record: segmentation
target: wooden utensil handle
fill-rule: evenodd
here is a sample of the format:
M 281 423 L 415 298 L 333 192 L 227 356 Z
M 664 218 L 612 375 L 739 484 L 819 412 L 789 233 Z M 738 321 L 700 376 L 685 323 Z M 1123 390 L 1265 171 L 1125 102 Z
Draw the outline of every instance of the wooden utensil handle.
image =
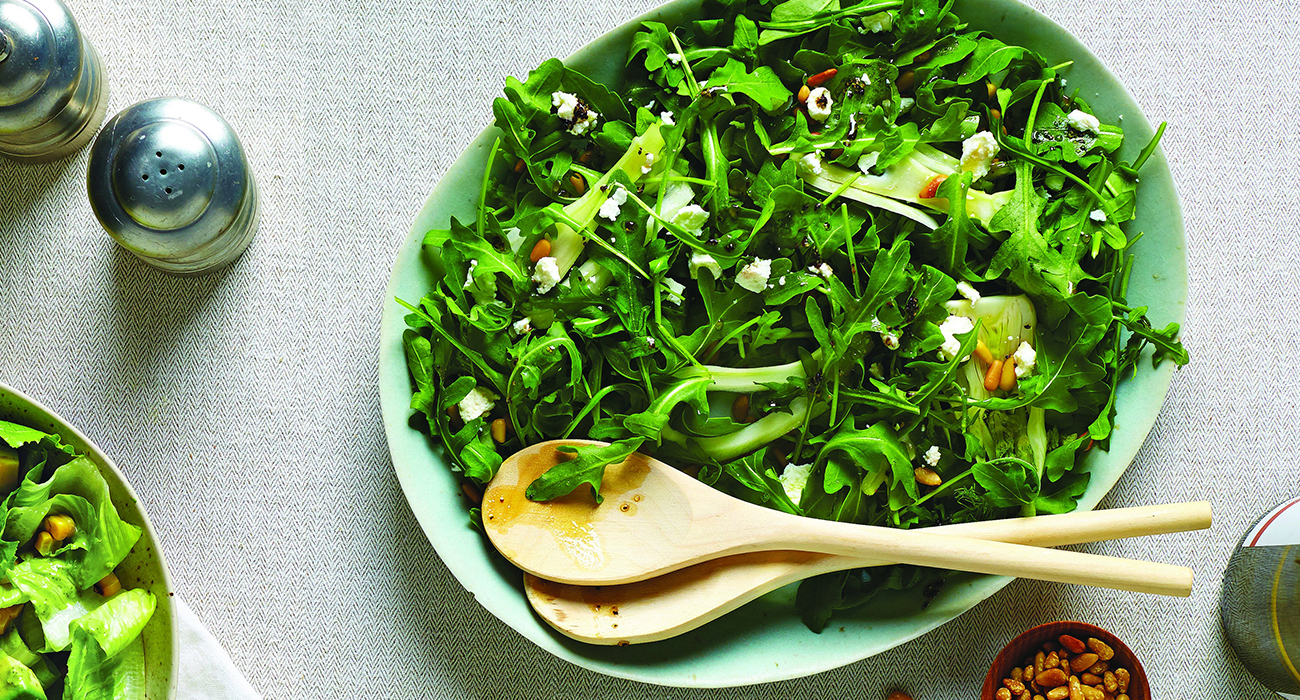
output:
M 1047 547 L 1207 529 L 1212 524 L 1212 511 L 1210 502 L 1202 501 L 1070 513 L 979 522 L 926 528 L 924 532 L 952 535 L 1042 547 Z
M 794 549 L 868 558 L 943 569 L 1008 576 L 1182 597 L 1191 595 L 1192 569 L 1164 564 L 975 539 L 948 534 L 893 529 L 803 518 L 792 516 L 775 528 L 776 523 L 768 523 L 766 532 L 753 532 L 759 549 Z

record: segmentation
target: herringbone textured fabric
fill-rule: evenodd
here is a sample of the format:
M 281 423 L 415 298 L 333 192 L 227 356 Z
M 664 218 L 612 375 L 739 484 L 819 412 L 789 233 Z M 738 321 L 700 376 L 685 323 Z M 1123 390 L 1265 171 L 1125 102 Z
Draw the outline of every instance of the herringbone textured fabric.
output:
M 1300 124 L 1297 3 L 1034 0 L 1034 4 L 1076 34 L 1119 75 L 1152 120 L 1172 123 L 1165 144 L 1186 209 L 1192 287 L 1187 338 L 1195 363 L 1179 373 L 1148 444 L 1103 507 L 1210 498 L 1218 510 L 1211 532 L 1087 547 L 1092 552 L 1192 563 L 1199 579 L 1192 599 L 1174 600 L 1019 581 L 945 628 L 872 659 L 809 679 L 729 691 L 680 691 L 609 679 L 552 659 L 484 612 L 454 580 L 422 537 L 394 478 L 379 420 L 376 359 L 380 303 L 392 260 L 413 216 L 444 170 L 490 119 L 490 102 L 504 79 L 574 49 L 653 5 L 653 0 L 551 3 L 534 0 L 430 2 L 69 0 L 104 59 L 112 89 L 111 113 L 153 95 L 184 95 L 207 103 L 226 116 L 243 137 L 264 194 L 262 227 L 249 252 L 224 275 L 180 280 L 154 272 L 115 247 L 95 224 L 85 197 L 85 156 L 37 167 L 0 163 L 0 377 L 50 404 L 115 456 L 147 503 L 182 594 L 266 698 L 878 698 L 898 683 L 920 700 L 974 699 L 988 661 L 1000 644 L 1031 624 L 1073 616 L 1102 621 L 1143 654 L 1160 698 L 1269 698 L 1224 648 L 1217 618 L 1218 580 L 1232 546 L 1251 518 L 1300 490 L 1300 371 L 1295 342 L 1300 329 L 1300 191 L 1295 186 Z

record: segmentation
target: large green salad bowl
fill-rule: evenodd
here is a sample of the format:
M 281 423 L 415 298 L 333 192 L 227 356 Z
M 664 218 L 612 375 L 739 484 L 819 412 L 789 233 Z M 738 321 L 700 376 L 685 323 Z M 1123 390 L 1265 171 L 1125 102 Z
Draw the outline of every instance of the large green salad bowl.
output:
M 116 571 L 124 589 L 146 589 L 156 597 L 156 609 L 141 634 L 144 650 L 145 700 L 172 700 L 176 694 L 179 658 L 177 651 L 178 639 L 172 602 L 173 587 L 158 543 L 158 538 L 137 495 L 113 461 L 78 430 L 42 404 L 4 383 L 0 383 L 0 420 L 21 424 L 46 433 L 59 436 L 60 440 L 91 460 L 98 468 L 108 485 L 111 500 L 122 520 L 141 528 L 141 537 Z
M 592 646 L 573 641 L 552 630 L 531 611 L 523 592 L 522 575 L 494 551 L 483 536 L 471 529 L 457 482 L 440 448 L 409 424 L 412 389 L 402 342 L 406 310 L 394 300 L 419 301 L 434 284 L 422 258 L 421 243 L 427 230 L 446 227 L 451 214 L 472 221 L 488 152 L 500 132 L 489 127 L 459 157 L 427 200 L 397 257 L 383 307 L 379 369 L 382 411 L 393 462 L 405 494 L 428 539 L 456 578 L 487 610 L 543 649 L 574 664 L 602 673 L 657 684 L 688 687 L 738 686 L 805 676 L 861 660 L 915 638 L 957 617 L 1010 583 L 1008 578 L 970 575 L 951 576 L 936 599 L 924 606 L 921 591 L 883 594 L 858 609 L 838 615 L 824 633 L 814 634 L 803 625 L 793 607 L 793 588 L 779 590 L 676 640 L 631 647 Z M 1103 120 L 1113 122 L 1122 115 L 1126 138 L 1121 157 L 1131 160 L 1154 133 L 1135 102 L 1115 78 L 1082 44 L 1054 22 L 1016 0 L 958 0 L 952 10 L 975 29 L 985 30 L 1009 44 L 1023 45 L 1040 53 L 1051 63 L 1074 62 L 1063 73 Z M 1178 200 L 1164 154 L 1159 148 L 1143 168 L 1135 220 L 1129 224 L 1130 235 L 1142 231 L 1128 297 L 1150 308 L 1150 317 L 1180 323 L 1184 320 L 1187 284 L 1184 232 Z M 1151 429 L 1171 381 L 1174 364 L 1143 362 L 1137 375 L 1119 385 L 1116 426 L 1109 452 L 1091 450 L 1084 464 L 1093 477 L 1078 507 L 1093 509 L 1122 476 Z M 564 61 L 610 87 L 619 87 L 629 41 L 645 19 L 674 25 L 700 16 L 700 0 L 678 0 L 609 32 Z

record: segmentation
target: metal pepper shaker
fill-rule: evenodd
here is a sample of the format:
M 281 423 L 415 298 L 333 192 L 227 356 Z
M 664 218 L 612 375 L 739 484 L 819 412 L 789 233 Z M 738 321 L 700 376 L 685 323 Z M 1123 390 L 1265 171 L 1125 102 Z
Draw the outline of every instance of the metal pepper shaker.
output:
M 68 8 L 59 0 L 0 0 L 0 155 L 20 161 L 39 162 L 57 160 L 77 151 L 88 143 L 103 120 L 107 104 L 107 86 L 101 61 L 94 49 L 81 33 Z
M 214 271 L 232 263 L 249 246 L 259 220 L 258 192 L 244 149 L 229 124 L 211 109 L 187 99 L 158 98 L 131 106 L 108 121 L 91 150 L 87 182 L 92 209 L 106 231 L 123 247 L 150 265 L 174 274 L 195 275 Z

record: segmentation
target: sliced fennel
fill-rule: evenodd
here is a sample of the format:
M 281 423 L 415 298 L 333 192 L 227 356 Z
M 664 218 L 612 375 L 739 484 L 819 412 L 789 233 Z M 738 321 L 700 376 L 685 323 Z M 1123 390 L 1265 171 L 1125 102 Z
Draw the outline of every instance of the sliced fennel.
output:
M 750 368 L 737 368 L 709 365 L 705 365 L 699 368 L 692 367 L 685 370 L 684 376 L 697 376 L 706 373 L 712 377 L 713 381 L 708 390 L 741 393 L 751 393 L 766 390 L 765 384 L 778 384 L 788 382 L 791 377 L 806 377 L 806 372 L 800 360 L 789 363 L 771 366 Z
M 803 424 L 810 408 L 806 398 L 799 397 L 790 402 L 791 413 L 770 413 L 739 430 L 728 434 L 714 437 L 697 437 L 691 438 L 698 447 L 711 457 L 719 461 L 727 461 L 755 450 L 780 438 Z

